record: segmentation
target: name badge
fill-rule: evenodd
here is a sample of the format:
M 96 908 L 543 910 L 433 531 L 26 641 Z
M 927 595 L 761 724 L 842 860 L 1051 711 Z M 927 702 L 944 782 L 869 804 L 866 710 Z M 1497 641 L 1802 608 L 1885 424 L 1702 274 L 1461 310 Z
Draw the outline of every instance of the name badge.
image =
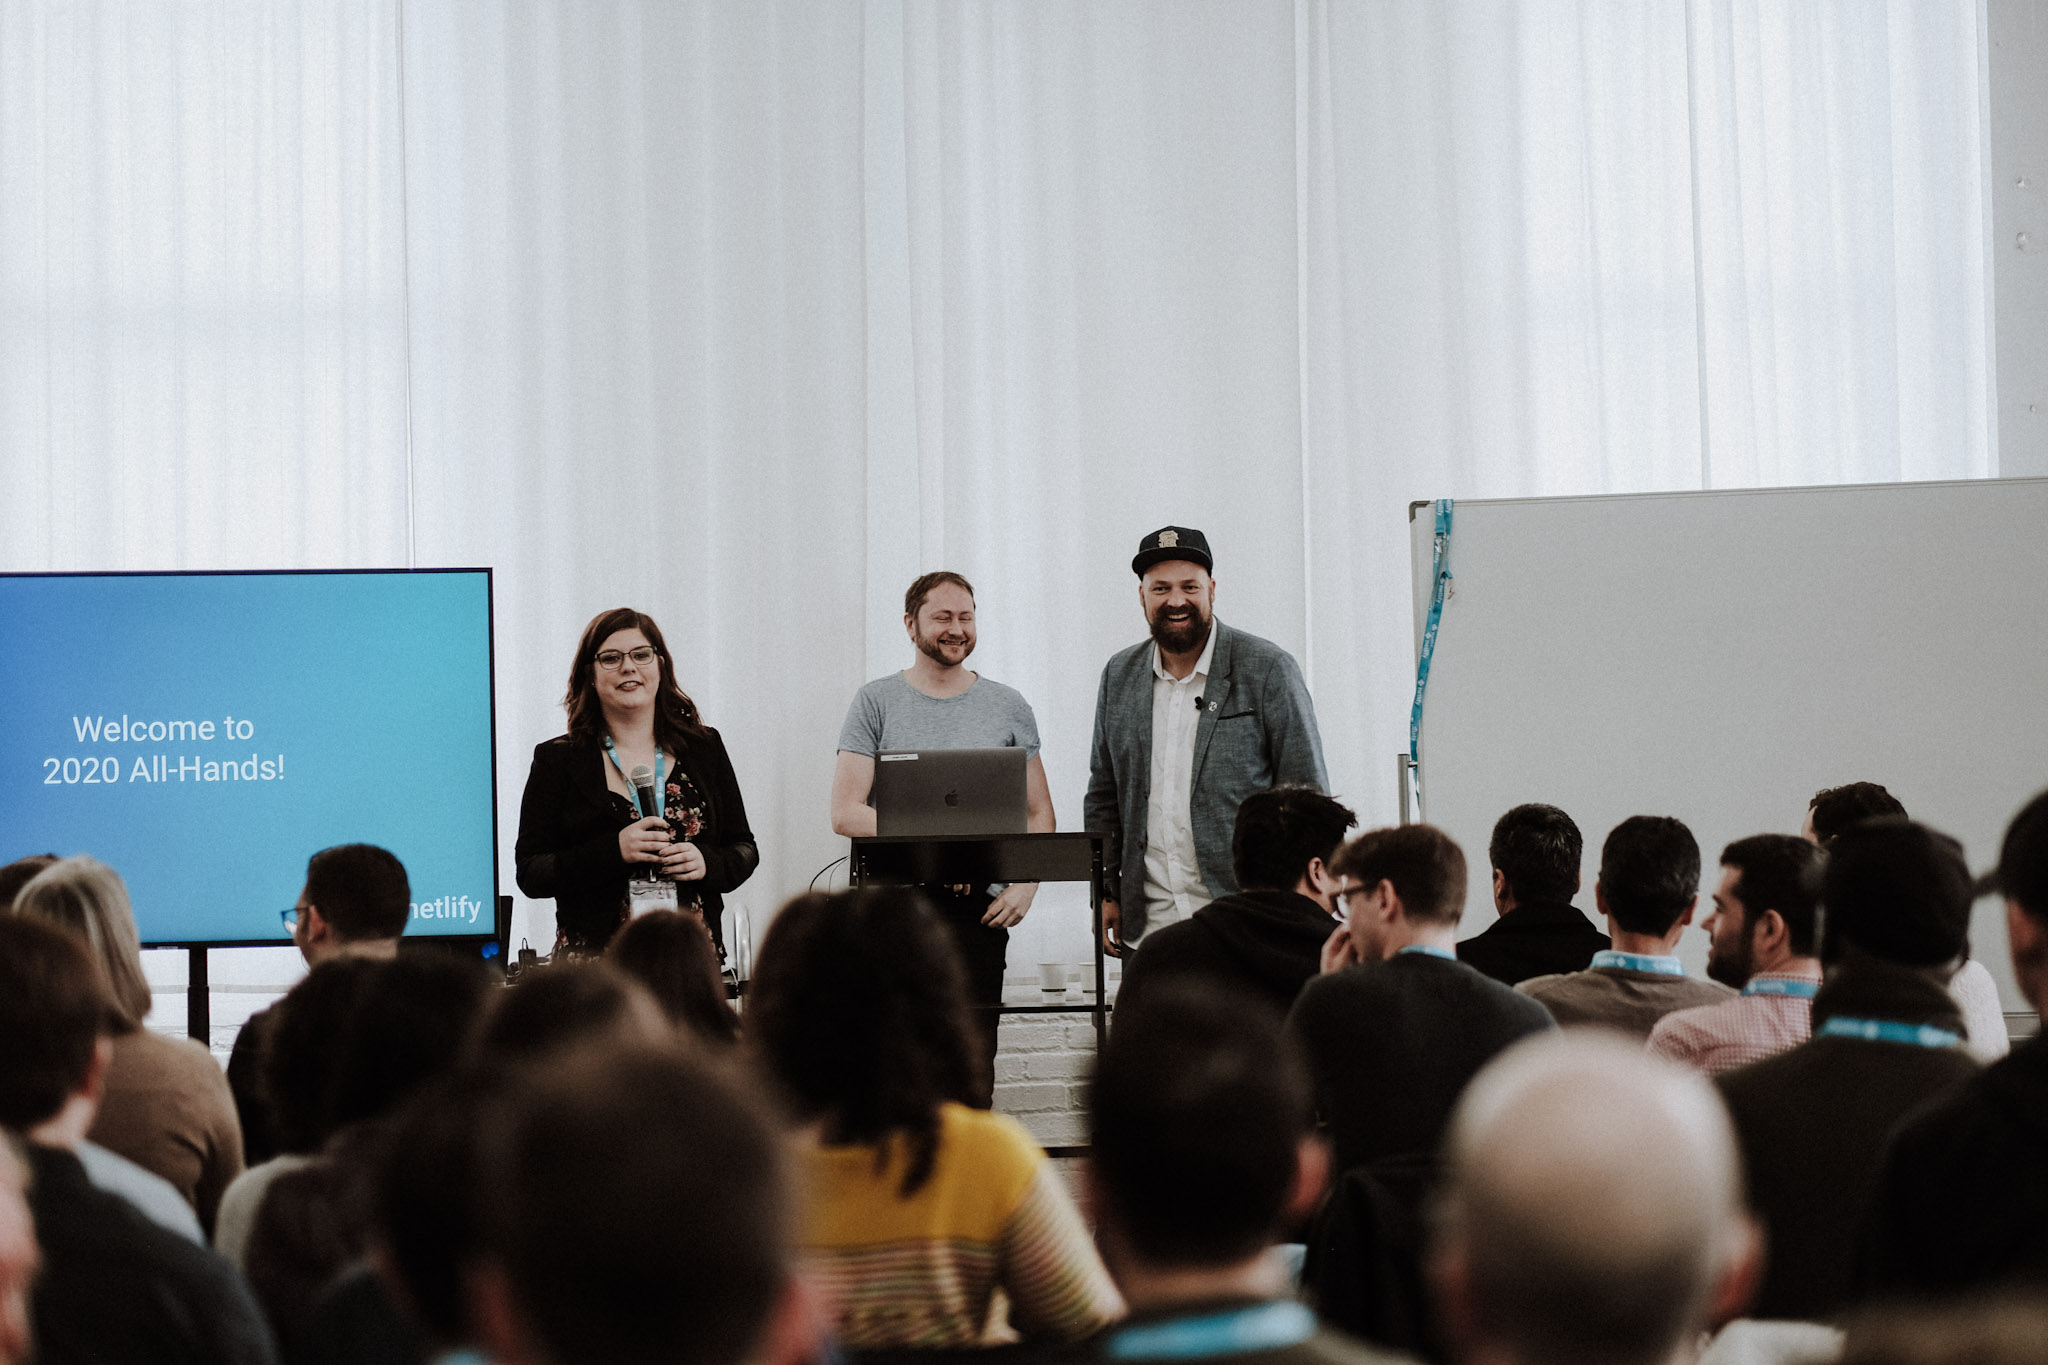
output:
M 680 908 L 676 882 L 665 880 L 645 880 L 636 878 L 628 882 L 628 918 L 636 918 L 647 913 L 660 910 L 675 911 Z

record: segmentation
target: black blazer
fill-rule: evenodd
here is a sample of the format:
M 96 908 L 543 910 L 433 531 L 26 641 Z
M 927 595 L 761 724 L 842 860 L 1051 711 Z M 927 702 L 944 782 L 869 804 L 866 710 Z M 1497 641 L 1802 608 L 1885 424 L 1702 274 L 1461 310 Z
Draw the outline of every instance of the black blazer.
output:
M 515 851 L 516 881 L 526 896 L 556 900 L 558 929 L 573 939 L 599 948 L 624 919 L 624 900 L 630 867 L 619 854 L 617 832 L 639 818 L 632 803 L 606 786 L 602 743 L 563 735 L 537 745 L 523 797 Z M 722 897 L 749 878 L 760 861 L 734 771 L 717 731 L 706 728 L 702 736 L 691 738 L 675 758 L 706 802 L 703 828 L 692 841 L 703 854 L 707 873 L 701 881 L 677 884 L 685 897 L 694 891 L 703 901 L 705 922 L 722 948 Z

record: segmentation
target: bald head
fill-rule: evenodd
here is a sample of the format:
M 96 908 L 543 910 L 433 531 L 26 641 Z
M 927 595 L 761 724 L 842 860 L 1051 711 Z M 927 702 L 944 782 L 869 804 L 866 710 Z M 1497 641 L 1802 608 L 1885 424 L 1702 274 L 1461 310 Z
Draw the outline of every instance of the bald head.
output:
M 1728 1118 L 1716 1093 L 1702 1078 L 1650 1056 L 1627 1041 L 1589 1033 L 1549 1034 L 1509 1049 L 1472 1082 L 1453 1119 L 1436 1267 L 1451 1327 L 1469 1346 L 1532 1365 L 1569 1361 L 1600 1365 L 1645 1365 L 1666 1360 L 1708 1322 L 1718 1297 L 1746 1274 L 1754 1256 L 1755 1235 L 1743 1210 L 1738 1158 Z

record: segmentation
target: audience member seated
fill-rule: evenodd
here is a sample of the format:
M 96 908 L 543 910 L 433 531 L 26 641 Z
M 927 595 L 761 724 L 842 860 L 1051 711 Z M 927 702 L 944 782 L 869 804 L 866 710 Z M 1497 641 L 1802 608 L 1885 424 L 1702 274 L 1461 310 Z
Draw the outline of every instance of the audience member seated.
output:
M 273 1179 L 259 1207 L 247 1247 L 246 1272 L 289 1362 L 303 1354 L 311 1312 L 322 1290 L 366 1250 L 376 1166 L 389 1132 L 388 1118 L 417 1091 L 449 1071 L 483 1007 L 487 983 L 480 965 L 440 956 L 403 956 L 375 963 L 343 1027 L 323 1126 L 331 1135 L 310 1161 Z
M 372 845 L 356 844 L 326 848 L 311 857 L 291 928 L 292 938 L 310 968 L 342 955 L 384 959 L 393 957 L 410 912 L 409 879 L 400 861 L 390 852 Z M 276 1004 L 250 1016 L 238 1033 L 226 1069 L 243 1129 L 245 1158 L 251 1167 L 285 1151 L 264 1102 L 261 1058 L 269 1030 L 276 1024 Z
M 725 1046 L 738 1040 L 741 1022 L 727 999 L 717 949 L 701 915 L 654 910 L 631 919 L 616 932 L 606 952 L 606 959 L 648 988 L 672 1024 L 703 1041 Z
M 222 1200 L 214 1236 L 214 1247 L 239 1269 L 246 1269 L 246 1250 L 262 1203 L 273 1181 L 307 1164 L 331 1134 L 330 1102 L 342 1055 L 342 1041 L 357 1004 L 380 964 L 370 958 L 346 957 L 316 967 L 278 1002 L 265 1029 L 258 1073 L 262 1105 L 281 1151 L 277 1155 L 248 1169 L 232 1183 Z
M 1815 940 L 1821 857 L 1811 842 L 1787 834 L 1760 834 L 1728 844 L 1721 856 L 1721 880 L 1713 895 L 1714 909 L 1705 926 L 1710 942 L 1707 975 L 1742 992 L 1738 999 L 1672 1012 L 1656 1022 L 1648 1042 L 1652 1051 L 1713 1074 L 1771 1056 L 1807 1041 L 1811 1032 L 1811 1002 L 1822 978 Z
M 1970 1081 L 1955 1095 L 1906 1124 L 1892 1143 L 1874 1199 L 1865 1273 L 1866 1288 L 1885 1294 L 1946 1296 L 2022 1283 L 2048 1291 L 2048 1034 L 2037 1034 Z M 2006 920 L 2015 978 L 2034 1010 L 2048 1013 L 2048 792 L 2023 807 L 2006 832 L 1994 881 L 2006 900 Z
M 913 891 L 891 890 L 801 896 L 779 912 L 762 947 L 749 1008 L 748 1037 L 803 1130 L 804 1246 L 837 1312 L 839 1340 L 851 1349 L 972 1346 L 988 1340 L 991 1303 L 999 1289 L 1007 1299 L 1010 1327 L 1028 1339 L 1077 1341 L 1119 1317 L 1122 1305 L 1074 1205 L 1042 1151 L 1012 1118 L 968 1107 L 984 1080 L 957 953 L 942 924 Z
M 690 1056 L 671 1043 L 665 1047 L 591 1048 L 571 1053 L 517 1087 L 503 1123 L 484 1133 L 482 1187 L 521 1194 L 486 1206 L 484 1251 L 473 1274 L 472 1311 L 493 1359 L 512 1365 L 794 1365 L 820 1351 L 819 1313 L 793 1269 L 789 1175 L 772 1120 L 738 1078 L 713 1060 Z
M 11 913 L 14 901 L 23 887 L 46 868 L 59 861 L 56 854 L 42 854 L 24 857 L 0 867 L 0 914 Z
M 1771 1242 L 1756 1317 L 1829 1320 L 1850 1303 L 1859 1226 L 1868 1208 L 1886 1138 L 1905 1115 L 1969 1078 L 1978 1066 L 1961 1046 L 1962 1017 L 1945 984 L 1964 946 L 1973 887 L 1959 844 L 1945 836 L 1903 820 L 1866 821 L 1835 837 L 1826 857 L 1821 898 L 1823 983 L 1812 1007 L 1814 1038 L 1790 1051 L 1716 1077 L 1734 1119 L 1755 1203 Z
M 27 1168 L 22 1158 L 16 1155 L 18 1139 L 10 1132 L 0 1128 L 0 1365 L 27 1365 L 32 1347 L 30 1291 L 41 1261 L 26 1197 Z
M 88 857 L 73 857 L 53 863 L 20 890 L 13 913 L 52 922 L 83 938 L 98 964 L 103 989 L 116 1011 L 119 1033 L 89 1140 L 168 1180 L 194 1209 L 204 1229 L 211 1229 L 222 1194 L 244 1166 L 240 1130 L 228 1084 L 208 1050 L 197 1041 L 162 1036 L 142 1026 L 153 1000 L 142 970 L 138 932 L 126 888 L 113 870 Z
M 1525 1035 L 1553 1027 L 1549 1014 L 1537 1003 L 1455 959 L 1455 934 L 1466 896 L 1466 865 L 1462 852 L 1448 836 L 1430 825 L 1410 825 L 1369 831 L 1341 848 L 1333 863 L 1350 920 L 1326 944 L 1322 974 L 1304 989 L 1287 1022 L 1308 1060 L 1318 1110 L 1333 1142 L 1340 1171 L 1385 1158 L 1434 1154 L 1452 1108 L 1469 1079 L 1500 1050 Z
M 106 994 L 102 967 L 79 938 L 31 915 L 0 916 L 0 1122 L 25 1140 L 30 1179 L 28 1199 L 42 1262 L 30 1300 L 37 1360 L 112 1365 L 177 1362 L 265 1365 L 276 1358 L 262 1315 L 235 1271 L 211 1252 L 153 1223 L 123 1199 L 92 1186 L 74 1152 L 92 1125 L 116 1051 L 115 1032 L 127 1026 L 127 1016 Z M 0 1322 L 5 1322 L 7 1298 L 0 1296 Z M 0 1326 L 0 1342 L 13 1333 Z
M 1348 808 L 1309 787 L 1285 787 L 1252 794 L 1243 801 L 1236 816 L 1232 844 L 1233 869 L 1241 891 L 1211 902 L 1186 920 L 1150 933 L 1126 963 L 1116 1003 L 1118 1018 L 1160 982 L 1192 973 L 1227 982 L 1285 1015 L 1306 983 L 1319 973 L 1321 948 L 1335 929 L 1337 879 L 1327 866 L 1357 818 Z
M 1611 831 L 1604 844 L 1594 897 L 1607 923 L 1611 947 L 1595 954 L 1589 967 L 1579 972 L 1530 978 L 1517 987 L 1546 1006 L 1561 1026 L 1601 1026 L 1646 1041 L 1658 1020 L 1672 1011 L 1734 999 L 1735 993 L 1723 984 L 1689 978 L 1674 951 L 1695 910 L 1700 876 L 1700 849 L 1685 824 L 1670 817 L 1632 816 Z
M 1448 1142 L 1446 1184 L 1432 1269 L 1447 1334 L 1463 1360 L 1500 1365 L 1661 1365 L 1693 1359 L 1700 1332 L 1739 1313 L 1755 1281 L 1760 1238 L 1743 1208 L 1741 1171 L 1725 1113 L 1706 1080 L 1610 1037 L 1571 1033 L 1514 1047 L 1475 1081 L 1459 1107 Z
M 1219 1365 L 1250 1358 L 1276 1365 L 1328 1362 L 1358 1365 L 1395 1359 L 1319 1327 L 1313 1313 L 1292 1298 L 1289 1273 L 1274 1244 L 1313 1213 L 1326 1181 L 1329 1151 L 1314 1134 L 1311 1093 L 1304 1063 L 1278 1022 L 1251 999 L 1209 982 L 1167 981 L 1135 1008 L 1119 1005 L 1117 1027 L 1101 1051 L 1090 1089 L 1091 1161 L 1086 1171 L 1099 1242 L 1132 1315 L 1100 1341 L 1100 1354 L 1111 1360 L 1201 1359 Z
M 1980 1061 L 1991 1063 L 2010 1051 L 2010 1038 L 1996 985 L 1987 968 L 1968 956 L 1949 982 L 1949 990 L 1956 998 L 1966 1025 L 1966 1048 Z M 1877 818 L 1910 818 L 1904 805 L 1881 784 L 1857 782 L 1817 792 L 1810 802 L 1801 835 L 1824 850 L 1838 834 L 1861 820 Z
M 1458 958 L 1503 984 L 1514 985 L 1533 976 L 1575 972 L 1587 967 L 1595 954 L 1609 947 L 1609 939 L 1571 902 L 1581 889 L 1582 833 L 1566 812 L 1554 806 L 1532 802 L 1512 808 L 1497 820 L 1489 842 L 1493 900 L 1499 918 L 1481 933 L 1457 944 Z
M 511 1068 L 534 1063 L 561 1049 L 598 1036 L 623 1041 L 667 1042 L 673 1037 L 673 1027 L 650 992 L 625 973 L 605 961 L 569 958 L 522 975 L 517 984 L 499 994 L 491 1004 L 471 1040 L 466 1061 L 472 1065 L 500 1065 Z

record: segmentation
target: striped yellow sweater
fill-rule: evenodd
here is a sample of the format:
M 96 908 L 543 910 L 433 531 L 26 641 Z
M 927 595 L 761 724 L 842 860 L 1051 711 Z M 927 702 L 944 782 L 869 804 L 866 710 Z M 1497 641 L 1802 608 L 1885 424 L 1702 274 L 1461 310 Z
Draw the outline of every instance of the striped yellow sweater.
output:
M 902 1196 L 903 1144 L 894 1141 L 880 1170 L 874 1146 L 814 1147 L 807 1153 L 807 1256 L 834 1303 L 841 1341 L 852 1348 L 968 1346 L 982 1341 L 997 1288 L 1009 1298 L 1011 1325 L 1028 1336 L 1078 1340 L 1121 1316 L 1122 1304 L 1078 1213 L 1041 1150 L 1013 1119 L 950 1104 L 942 1109 L 940 1141 L 930 1179 L 907 1198 Z

